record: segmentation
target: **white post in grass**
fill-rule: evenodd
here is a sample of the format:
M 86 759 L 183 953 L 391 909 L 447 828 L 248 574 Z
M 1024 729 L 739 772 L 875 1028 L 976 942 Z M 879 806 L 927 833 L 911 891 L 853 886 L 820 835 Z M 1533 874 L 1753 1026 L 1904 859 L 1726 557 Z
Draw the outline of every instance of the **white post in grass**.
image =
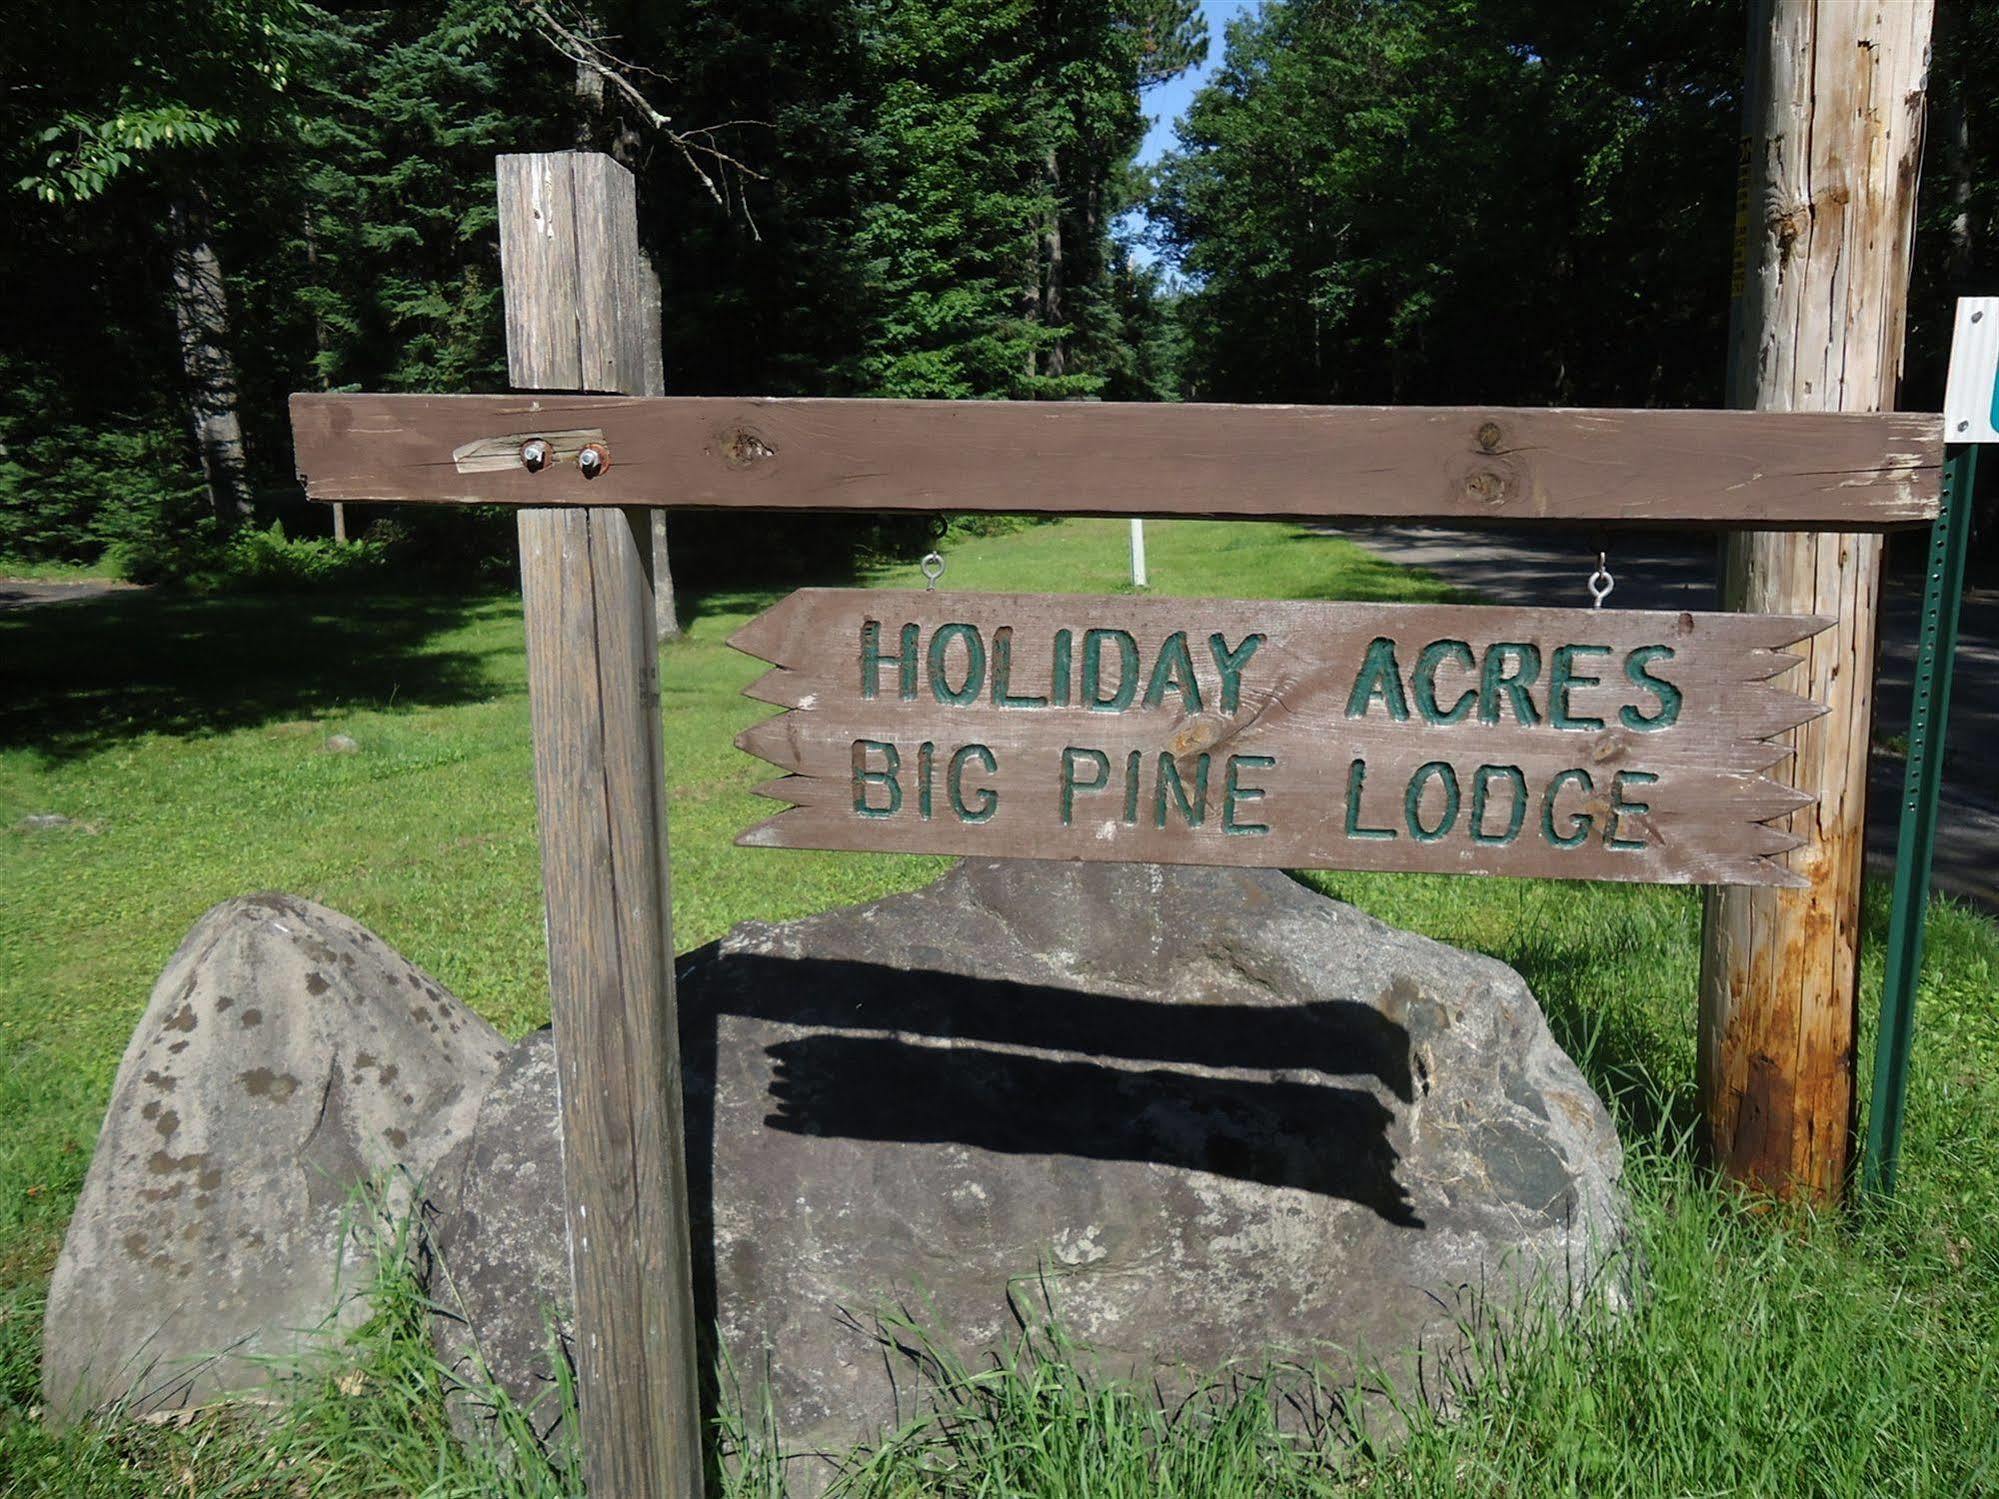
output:
M 1147 588 L 1147 570 L 1143 519 L 1133 518 L 1130 522 L 1130 546 L 1132 583 L 1135 588 Z

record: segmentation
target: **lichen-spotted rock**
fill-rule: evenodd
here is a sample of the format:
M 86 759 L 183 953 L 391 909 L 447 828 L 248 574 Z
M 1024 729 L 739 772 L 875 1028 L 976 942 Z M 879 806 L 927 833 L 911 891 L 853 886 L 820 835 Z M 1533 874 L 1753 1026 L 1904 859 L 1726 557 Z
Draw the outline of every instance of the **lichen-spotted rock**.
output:
M 1406 1372 L 1413 1349 L 1452 1350 L 1471 1299 L 1579 1295 L 1611 1260 L 1621 1223 L 1619 1143 L 1604 1108 L 1552 1037 L 1526 983 L 1506 965 L 1383 924 L 1273 872 L 970 860 L 923 890 L 776 926 L 752 922 L 680 961 L 679 994 L 698 1306 L 750 1400 L 766 1389 L 785 1442 L 802 1453 L 843 1451 L 911 1413 L 910 1366 L 878 1338 L 877 1312 L 903 1306 L 969 1359 L 1016 1334 L 1009 1298 L 1034 1308 L 1043 1287 L 1106 1371 L 1186 1389 L 1185 1372 L 1276 1355 L 1346 1372 L 1365 1357 Z M 448 1172 L 437 1242 L 450 1277 L 435 1335 L 446 1359 L 472 1372 L 475 1349 L 543 1432 L 559 1414 L 545 1317 L 568 1324 L 555 1077 L 546 1033 L 524 1041 Z M 804 1491 L 826 1481 L 825 1467 L 807 1461 L 794 1477 Z
M 197 1404 L 256 1385 L 321 1326 L 353 1324 L 367 1309 L 348 1293 L 365 1276 L 368 1235 L 355 1232 L 349 1202 L 358 1183 L 386 1181 L 391 1212 L 405 1211 L 441 1156 L 467 1128 L 507 1049 L 503 1038 L 436 982 L 354 921 L 303 899 L 266 893 L 222 902 L 200 920 L 163 973 L 125 1054 L 90 1168 L 54 1275 L 44 1326 L 44 1393 L 51 1414 L 70 1418 L 114 1398 L 142 1411 Z

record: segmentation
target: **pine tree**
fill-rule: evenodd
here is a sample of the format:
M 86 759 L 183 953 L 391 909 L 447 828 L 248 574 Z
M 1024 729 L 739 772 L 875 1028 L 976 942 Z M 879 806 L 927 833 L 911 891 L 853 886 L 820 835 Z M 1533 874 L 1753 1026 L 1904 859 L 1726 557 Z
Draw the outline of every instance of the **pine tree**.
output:
M 1718 401 L 1726 314 L 1741 10 L 1735 0 L 1560 6 L 1537 0 L 1276 0 L 1231 28 L 1226 58 L 1185 117 L 1180 150 L 1164 169 L 1158 214 L 1200 289 L 1190 300 L 1194 363 L 1215 398 L 1333 401 L 1712 404 Z

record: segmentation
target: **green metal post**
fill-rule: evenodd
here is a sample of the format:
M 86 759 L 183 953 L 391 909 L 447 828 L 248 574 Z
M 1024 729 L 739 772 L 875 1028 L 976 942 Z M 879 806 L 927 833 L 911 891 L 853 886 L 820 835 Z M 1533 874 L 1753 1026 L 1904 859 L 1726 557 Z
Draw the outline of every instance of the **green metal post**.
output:
M 1925 580 L 1919 643 L 1912 684 L 1912 710 L 1885 971 L 1862 1178 L 1863 1190 L 1890 1197 L 1894 1190 L 1925 929 L 1953 665 L 1970 532 L 1978 446 L 1962 445 L 1948 448 Z

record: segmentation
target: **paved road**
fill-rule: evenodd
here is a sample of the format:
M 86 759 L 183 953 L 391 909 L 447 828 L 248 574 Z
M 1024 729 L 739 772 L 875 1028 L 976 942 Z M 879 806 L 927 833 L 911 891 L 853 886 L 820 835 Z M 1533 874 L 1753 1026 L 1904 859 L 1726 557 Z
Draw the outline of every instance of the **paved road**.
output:
M 1999 914 L 1999 587 L 1970 588 L 1963 612 L 1945 764 L 1945 776 L 1934 877 L 1937 887 Z M 1492 602 L 1543 605 L 1588 605 L 1586 580 L 1596 555 L 1550 539 L 1546 531 L 1453 531 L 1438 527 L 1384 526 L 1345 528 L 1352 538 L 1393 562 L 1421 567 Z M 1702 609 L 1715 607 L 1717 546 L 1713 538 L 1674 533 L 1617 533 L 1608 563 L 1617 583 L 1606 607 Z M 1921 574 L 1900 567 L 1886 580 L 1875 739 L 1907 735 Z M 1884 877 L 1892 872 L 1904 760 L 1878 751 L 1871 762 L 1867 850 L 1870 870 Z
M 0 613 L 41 605 L 81 601 L 101 597 L 112 592 L 130 588 L 135 585 L 109 581 L 92 581 L 72 583 L 52 583 L 0 578 Z

